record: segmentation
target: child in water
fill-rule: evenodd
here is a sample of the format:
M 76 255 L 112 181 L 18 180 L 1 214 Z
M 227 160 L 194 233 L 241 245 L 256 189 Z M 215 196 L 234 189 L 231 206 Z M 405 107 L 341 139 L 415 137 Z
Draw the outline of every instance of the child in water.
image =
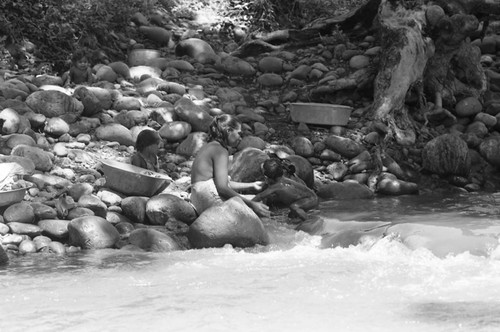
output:
M 132 155 L 131 160 L 132 165 L 147 169 L 155 172 L 159 172 L 158 152 L 161 139 L 157 132 L 149 129 L 145 129 L 140 132 L 137 137 L 136 144 L 136 152 Z
M 289 218 L 298 217 L 302 220 L 307 220 L 307 215 L 305 211 L 315 208 L 319 203 L 317 195 L 309 188 L 304 184 L 293 180 L 284 175 L 289 174 L 293 174 L 295 170 L 293 165 L 284 163 L 278 158 L 272 158 L 265 161 L 262 166 L 262 170 L 269 186 L 265 190 L 258 194 L 252 199 L 255 201 L 264 201 L 283 204 L 290 208 Z
M 75 86 L 73 85 L 80 84 L 91 85 L 94 81 L 94 77 L 92 71 L 90 67 L 90 63 L 87 56 L 83 50 L 77 50 L 73 55 L 71 60 L 72 64 L 68 72 L 65 72 L 62 77 L 64 87 Z

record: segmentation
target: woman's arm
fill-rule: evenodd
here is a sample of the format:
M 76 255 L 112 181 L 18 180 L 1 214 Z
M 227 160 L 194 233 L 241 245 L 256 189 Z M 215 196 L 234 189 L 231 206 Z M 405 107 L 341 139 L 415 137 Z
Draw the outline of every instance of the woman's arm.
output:
M 243 182 L 229 181 L 229 186 L 236 191 L 248 190 L 249 189 L 257 191 L 262 191 L 265 185 L 265 182 L 263 181 L 247 182 Z
M 228 177 L 228 173 L 229 155 L 227 150 L 221 147 L 221 148 L 216 150 L 212 155 L 213 163 L 213 176 L 215 185 L 220 196 L 224 199 L 228 199 L 237 196 L 241 198 L 249 207 L 253 209 L 256 214 L 263 217 L 267 217 L 271 215 L 270 214 L 268 206 L 262 203 L 258 202 L 252 201 L 240 195 L 233 189 L 229 185 Z

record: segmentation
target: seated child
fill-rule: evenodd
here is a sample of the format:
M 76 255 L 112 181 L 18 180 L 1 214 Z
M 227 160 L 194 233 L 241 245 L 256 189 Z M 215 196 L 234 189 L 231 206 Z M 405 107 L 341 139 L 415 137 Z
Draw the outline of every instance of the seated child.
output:
M 73 55 L 71 60 L 72 64 L 68 72 L 66 72 L 62 75 L 63 85 L 65 87 L 73 86 L 77 84 L 85 84 L 89 85 L 94 83 L 94 79 L 88 58 L 83 50 L 77 50 Z
M 136 144 L 136 152 L 132 155 L 131 160 L 131 164 L 136 166 L 150 170 L 156 172 L 160 171 L 159 167 L 158 156 L 159 144 L 161 139 L 157 132 L 149 129 L 145 129 L 140 132 L 137 137 Z
M 276 203 L 280 203 L 289 206 L 290 210 L 289 217 L 298 217 L 303 220 L 307 219 L 306 211 L 316 207 L 319 203 L 317 194 L 305 185 L 289 178 L 285 176 L 285 172 L 292 173 L 293 169 L 288 168 L 289 165 L 284 164 L 280 159 L 272 158 L 265 161 L 262 166 L 262 171 L 266 177 L 266 181 L 269 185 L 265 190 L 258 194 L 252 200 L 259 201 L 265 200 Z

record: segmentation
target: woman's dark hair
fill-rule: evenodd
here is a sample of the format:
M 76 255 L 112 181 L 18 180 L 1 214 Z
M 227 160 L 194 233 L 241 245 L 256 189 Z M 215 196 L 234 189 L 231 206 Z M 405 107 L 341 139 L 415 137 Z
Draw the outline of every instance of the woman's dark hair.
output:
M 210 141 L 214 140 L 220 143 L 223 147 L 228 148 L 228 137 L 230 131 L 240 129 L 241 125 L 240 121 L 236 118 L 230 115 L 226 114 L 222 114 L 215 117 L 211 123 L 208 130 L 209 140 Z
M 152 145 L 156 145 L 160 143 L 160 138 L 157 132 L 153 130 L 149 129 L 144 129 L 138 134 L 136 142 L 136 147 L 137 151 L 141 152 L 148 146 Z
M 87 54 L 84 49 L 79 49 L 74 52 L 71 59 L 72 63 L 74 64 L 81 59 L 85 57 L 86 58 L 88 58 Z

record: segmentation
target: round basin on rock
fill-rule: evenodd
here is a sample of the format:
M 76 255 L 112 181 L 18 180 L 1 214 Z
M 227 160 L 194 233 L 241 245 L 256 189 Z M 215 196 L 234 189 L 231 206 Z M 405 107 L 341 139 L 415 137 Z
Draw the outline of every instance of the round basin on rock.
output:
M 290 114 L 292 121 L 302 123 L 325 125 L 336 125 L 343 126 L 347 124 L 353 107 L 341 105 L 320 103 L 290 103 Z
M 142 196 L 151 197 L 163 186 L 170 183 L 172 181 L 169 176 L 129 164 L 112 160 L 105 160 L 101 161 L 104 174 L 106 181 L 106 186 L 113 190 L 129 196 Z
M 31 189 L 28 187 L 24 187 L 26 188 L 21 188 L 5 191 L 0 191 L 0 207 L 9 206 L 16 203 L 21 202 L 24 198 L 28 189 Z

